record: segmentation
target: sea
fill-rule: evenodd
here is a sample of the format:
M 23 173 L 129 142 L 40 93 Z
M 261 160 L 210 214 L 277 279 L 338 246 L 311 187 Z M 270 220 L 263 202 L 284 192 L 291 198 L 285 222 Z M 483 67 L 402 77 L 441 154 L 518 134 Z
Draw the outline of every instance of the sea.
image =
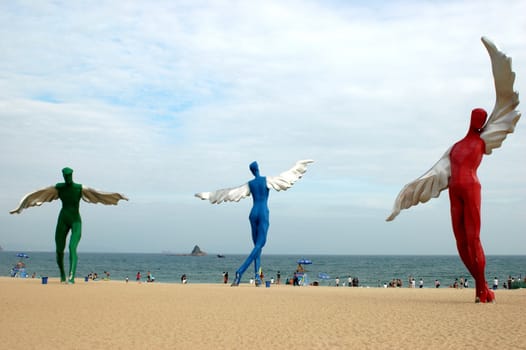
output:
M 340 279 L 340 285 L 347 283 L 348 277 L 357 278 L 361 287 L 381 287 L 394 279 L 401 279 L 404 288 L 408 286 L 408 281 L 411 276 L 418 281 L 423 278 L 425 288 L 434 288 L 435 280 L 439 280 L 442 287 L 452 285 L 456 279 L 467 278 L 470 282 L 470 288 L 474 286 L 473 279 L 457 255 L 432 255 L 426 256 L 406 255 L 282 255 L 262 254 L 261 263 L 265 280 L 276 279 L 279 270 L 282 281 L 292 277 L 298 266 L 299 259 L 307 259 L 311 263 L 302 265 L 305 271 L 307 281 L 311 283 L 316 281 L 321 285 L 334 286 L 336 277 Z M 77 282 L 84 281 L 84 277 L 96 272 L 103 279 L 109 273 L 110 280 L 135 281 L 137 272 L 141 272 L 144 280 L 148 272 L 154 277 L 156 282 L 169 283 L 181 283 L 181 276 L 185 273 L 188 283 L 223 283 L 223 274 L 227 271 L 232 282 L 236 270 L 243 262 L 248 255 L 235 254 L 220 257 L 216 255 L 196 256 L 185 256 L 169 254 L 121 253 L 98 253 L 78 252 Z M 28 277 L 60 277 L 53 252 L 23 252 L 25 256 L 19 257 L 22 252 L 2 251 L 0 255 L 0 276 L 10 276 L 12 268 L 20 261 L 24 263 Z M 510 276 L 521 279 L 526 276 L 526 255 L 488 255 L 486 259 L 486 277 L 489 283 L 493 283 L 494 277 L 498 278 L 501 285 Z M 248 283 L 254 276 L 254 270 L 251 266 L 243 276 L 242 283 Z M 66 250 L 65 259 L 65 269 L 69 269 L 68 254 Z

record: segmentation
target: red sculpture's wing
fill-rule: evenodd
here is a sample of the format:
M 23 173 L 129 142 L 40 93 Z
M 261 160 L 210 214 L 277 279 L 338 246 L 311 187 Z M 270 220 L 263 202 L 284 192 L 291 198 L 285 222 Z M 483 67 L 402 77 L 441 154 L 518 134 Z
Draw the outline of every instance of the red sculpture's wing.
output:
M 512 89 L 514 89 L 515 74 L 512 70 L 510 58 L 496 48 L 494 44 L 486 38 L 481 39 L 489 54 L 492 65 L 492 71 L 495 83 L 496 99 L 495 106 L 481 134 L 481 138 L 485 141 L 485 154 L 491 154 L 493 149 L 500 147 L 506 136 L 514 131 L 515 126 L 522 114 L 515 109 L 519 103 L 518 93 Z
M 313 162 L 313 160 L 300 160 L 290 169 L 281 173 L 280 175 L 276 176 L 266 176 L 267 183 L 267 187 L 270 189 L 271 188 L 277 191 L 286 190 L 292 186 L 295 182 L 301 178 L 307 169 L 307 165 Z
M 426 173 L 415 180 L 405 185 L 398 195 L 395 201 L 391 215 L 385 220 L 392 221 L 399 214 L 402 209 L 406 209 L 412 206 L 429 201 L 431 198 L 435 198 L 439 196 L 440 192 L 448 187 L 449 179 L 451 173 L 449 156 L 451 149 L 450 147 L 436 164 L 428 171 Z
M 35 191 L 24 196 L 20 202 L 18 207 L 10 211 L 11 214 L 20 213 L 24 209 L 34 206 L 39 206 L 46 202 L 50 202 L 59 198 L 57 189 L 53 185 L 45 188 Z
M 128 200 L 128 198 L 121 194 L 117 193 L 104 192 L 97 190 L 84 186 L 82 186 L 82 199 L 87 202 L 92 203 L 101 203 L 107 205 L 117 205 L 119 200 Z

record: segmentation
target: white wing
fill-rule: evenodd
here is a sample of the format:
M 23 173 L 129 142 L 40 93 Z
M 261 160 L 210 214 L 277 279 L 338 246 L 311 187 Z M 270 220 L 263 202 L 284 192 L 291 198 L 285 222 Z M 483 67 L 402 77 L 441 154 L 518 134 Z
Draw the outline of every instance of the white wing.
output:
M 404 186 L 396 198 L 391 215 L 385 221 L 392 221 L 399 214 L 402 209 L 406 209 L 412 206 L 429 201 L 431 198 L 435 198 L 439 196 L 440 192 L 447 188 L 451 171 L 449 155 L 451 148 L 449 148 L 435 165 L 428 171 L 420 177 Z
M 196 193 L 195 196 L 204 200 L 209 200 L 213 204 L 218 204 L 223 202 L 232 201 L 238 202 L 240 200 L 250 195 L 250 189 L 247 182 L 240 186 L 232 188 L 221 189 L 213 192 L 206 192 Z
M 97 190 L 84 186 L 82 186 L 82 199 L 89 203 L 101 203 L 107 205 L 117 205 L 119 200 L 128 200 L 128 198 L 121 194 L 117 193 L 104 192 Z
M 486 48 L 490 56 L 491 61 L 496 93 L 496 100 L 494 108 L 481 134 L 481 138 L 485 141 L 485 154 L 491 154 L 493 149 L 501 146 L 508 133 L 512 133 L 521 115 L 521 113 L 515 109 L 519 103 L 518 93 L 513 90 L 515 74 L 512 70 L 511 63 L 511 59 L 497 49 L 495 45 L 485 37 L 482 37 L 482 41 Z
M 11 214 L 17 213 L 18 214 L 24 209 L 34 206 L 39 206 L 46 202 L 50 202 L 59 198 L 57 189 L 53 185 L 45 188 L 35 191 L 24 196 L 20 202 L 18 207 L 15 209 L 10 211 Z
M 277 191 L 286 190 L 292 186 L 295 182 L 301 178 L 307 169 L 307 165 L 314 162 L 313 160 L 300 160 L 290 169 L 284 172 L 277 176 L 267 176 L 267 186 L 269 189 L 271 188 Z

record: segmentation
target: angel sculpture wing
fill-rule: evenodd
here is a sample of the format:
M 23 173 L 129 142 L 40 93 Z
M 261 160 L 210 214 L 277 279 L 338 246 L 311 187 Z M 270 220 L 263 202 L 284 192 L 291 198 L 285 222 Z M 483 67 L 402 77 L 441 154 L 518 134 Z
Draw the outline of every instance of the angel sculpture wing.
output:
M 277 176 L 267 176 L 267 186 L 269 189 L 273 189 L 277 191 L 286 190 L 290 188 L 293 184 L 303 176 L 307 169 L 307 165 L 314 162 L 313 160 L 300 160 L 290 169 L 284 172 Z
M 57 189 L 53 186 L 48 186 L 50 187 L 43 188 L 28 194 L 23 197 L 19 204 L 17 208 L 10 211 L 11 214 L 20 213 L 24 209 L 35 206 L 39 206 L 46 202 L 50 202 L 59 198 Z
M 487 50 L 490 56 L 492 65 L 492 70 L 495 84 L 496 100 L 494 108 L 488 119 L 481 136 L 485 143 L 485 153 L 489 155 L 493 149 L 501 146 L 508 133 L 512 133 L 522 113 L 515 109 L 519 103 L 518 93 L 514 89 L 515 72 L 513 72 L 511 65 L 511 58 L 500 52 L 494 44 L 483 36 L 481 39 Z
M 424 203 L 439 196 L 440 192 L 448 187 L 450 172 L 451 172 L 450 165 L 449 155 L 451 148 L 449 148 L 436 164 L 423 175 L 415 180 L 405 185 L 396 198 L 391 215 L 385 221 L 392 221 L 399 214 L 402 209 L 406 209 L 419 203 Z
M 18 214 L 24 209 L 34 206 L 39 206 L 46 202 L 50 202 L 59 198 L 58 191 L 55 186 L 50 186 L 30 193 L 23 197 L 19 205 L 16 209 L 10 211 L 11 214 L 18 213 Z M 120 199 L 129 200 L 126 197 L 118 193 L 111 193 L 95 190 L 85 186 L 82 186 L 82 199 L 89 203 L 100 203 L 108 205 L 116 205 Z
M 82 186 L 82 199 L 87 202 L 96 204 L 97 203 L 101 203 L 107 205 L 117 205 L 119 200 L 128 200 L 128 198 L 123 195 L 119 193 L 115 193 L 105 192 L 97 190 L 84 186 Z
M 485 154 L 491 154 L 493 149 L 500 147 L 507 134 L 512 132 L 521 115 L 515 108 L 519 105 L 518 93 L 513 90 L 515 75 L 511 67 L 511 59 L 497 49 L 495 45 L 483 36 L 482 41 L 488 51 L 491 61 L 496 93 L 496 101 L 495 106 L 483 129 L 481 136 L 485 143 Z M 396 198 L 392 213 L 386 220 L 392 222 L 402 209 L 406 209 L 419 203 L 425 203 L 430 199 L 439 196 L 440 192 L 447 188 L 451 171 L 449 158 L 450 148 L 430 170 L 420 177 L 404 186 Z
M 267 187 L 270 189 L 274 189 L 278 191 L 282 190 L 286 190 L 292 186 L 298 179 L 300 179 L 305 172 L 308 164 L 313 162 L 313 160 L 300 160 L 290 169 L 277 176 L 272 177 L 266 176 Z M 236 187 L 217 190 L 213 192 L 204 192 L 196 193 L 195 196 L 204 200 L 208 200 L 213 204 L 218 204 L 223 202 L 232 201 L 238 202 L 240 200 L 246 197 L 250 196 L 250 189 L 248 183 L 243 184 L 243 185 Z
M 213 192 L 206 192 L 196 193 L 195 196 L 204 200 L 209 200 L 213 204 L 218 204 L 223 202 L 232 201 L 238 202 L 240 200 L 250 195 L 250 190 L 247 182 L 243 185 L 236 187 L 217 190 Z

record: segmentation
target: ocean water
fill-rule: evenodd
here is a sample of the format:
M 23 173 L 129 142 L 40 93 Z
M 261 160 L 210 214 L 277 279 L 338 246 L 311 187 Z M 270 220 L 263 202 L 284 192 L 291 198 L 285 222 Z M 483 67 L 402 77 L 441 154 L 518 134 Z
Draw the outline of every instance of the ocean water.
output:
M 453 284 L 455 278 L 469 278 L 471 288 L 474 283 L 459 257 L 454 255 L 442 256 L 421 256 L 399 255 L 386 256 L 376 255 L 311 255 L 307 256 L 289 255 L 263 255 L 261 261 L 266 280 L 275 277 L 280 270 L 282 280 L 292 276 L 297 267 L 297 261 L 302 258 L 310 259 L 313 263 L 304 266 L 310 282 L 319 281 L 320 285 L 334 285 L 336 276 L 340 278 L 340 283 L 347 282 L 347 276 L 358 277 L 361 286 L 378 287 L 395 278 L 403 280 L 403 286 L 407 288 L 409 275 L 418 281 L 421 277 L 424 281 L 424 287 L 432 288 L 437 278 L 443 287 Z M 180 283 L 181 274 L 186 274 L 189 283 L 222 283 L 223 272 L 229 272 L 230 282 L 247 255 L 228 255 L 220 259 L 216 255 L 200 256 L 182 256 L 162 254 L 118 253 L 91 253 L 79 252 L 77 272 L 77 282 L 83 281 L 83 277 L 95 271 L 100 277 L 104 277 L 104 271 L 109 271 L 111 280 L 124 280 L 127 276 L 131 281 L 135 281 L 135 276 L 139 270 L 144 278 L 149 270 L 157 282 L 172 283 Z M 54 252 L 25 252 L 30 258 L 18 258 L 15 252 L 2 251 L 0 255 L 0 276 L 9 276 L 11 268 L 21 259 L 26 265 L 26 270 L 29 275 L 58 277 L 59 273 L 56 265 Z M 526 256 L 506 256 L 486 256 L 486 277 L 489 283 L 493 282 L 494 277 L 498 277 L 501 285 L 510 275 L 516 278 L 524 278 L 526 274 Z M 243 277 L 242 283 L 247 283 L 253 275 L 252 266 Z M 331 279 L 322 279 L 318 277 L 321 273 L 329 275 Z M 65 261 L 67 270 L 69 266 L 67 251 Z

